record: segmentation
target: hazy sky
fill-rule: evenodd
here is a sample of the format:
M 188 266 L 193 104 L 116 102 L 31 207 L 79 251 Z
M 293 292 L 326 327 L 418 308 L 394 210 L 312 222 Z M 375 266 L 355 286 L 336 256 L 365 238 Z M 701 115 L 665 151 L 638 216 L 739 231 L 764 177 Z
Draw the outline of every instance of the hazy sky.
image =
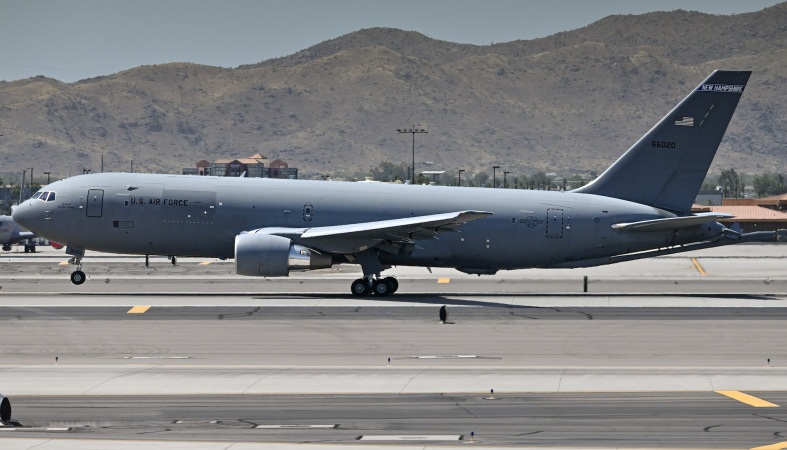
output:
M 454 42 L 484 45 L 521 39 L 531 39 L 582 27 L 611 14 L 639 14 L 651 11 L 692 10 L 715 14 L 732 14 L 755 11 L 777 4 L 777 0 L 424 0 L 126 0 L 0 0 L 0 80 L 10 81 L 38 75 L 43 75 L 68 82 L 100 75 L 108 75 L 141 65 L 175 62 L 188 62 L 225 67 L 235 67 L 291 54 L 315 44 L 364 28 L 388 27 L 417 31 L 433 38 Z

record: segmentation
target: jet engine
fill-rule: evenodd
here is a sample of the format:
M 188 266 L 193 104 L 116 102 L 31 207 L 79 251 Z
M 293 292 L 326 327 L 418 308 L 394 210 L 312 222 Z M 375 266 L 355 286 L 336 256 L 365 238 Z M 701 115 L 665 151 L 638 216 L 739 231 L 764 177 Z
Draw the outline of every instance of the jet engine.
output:
M 290 271 L 301 271 L 330 268 L 332 264 L 332 256 L 328 254 L 323 254 L 315 250 L 293 244 L 290 239 L 279 236 L 261 233 L 249 233 L 235 236 L 235 257 L 236 271 L 239 275 L 272 277 L 287 276 Z

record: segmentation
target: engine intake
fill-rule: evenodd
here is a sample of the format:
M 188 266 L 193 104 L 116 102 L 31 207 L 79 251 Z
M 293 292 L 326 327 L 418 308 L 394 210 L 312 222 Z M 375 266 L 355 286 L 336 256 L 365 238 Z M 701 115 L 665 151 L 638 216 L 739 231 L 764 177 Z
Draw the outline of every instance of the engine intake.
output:
M 249 233 L 236 236 L 235 243 L 235 255 L 236 273 L 247 276 L 256 276 L 273 277 L 288 276 L 290 271 L 301 271 L 330 268 L 332 264 L 332 257 L 299 245 L 294 245 L 290 239 L 279 236 L 261 233 Z

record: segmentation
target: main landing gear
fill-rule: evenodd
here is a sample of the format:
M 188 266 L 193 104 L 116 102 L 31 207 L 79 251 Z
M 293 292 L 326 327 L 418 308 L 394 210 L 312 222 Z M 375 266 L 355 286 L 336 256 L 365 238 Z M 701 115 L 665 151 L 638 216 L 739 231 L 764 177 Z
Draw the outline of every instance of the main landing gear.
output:
M 387 296 L 392 294 L 398 290 L 399 284 L 395 277 L 388 277 L 382 278 L 359 278 L 354 281 L 351 286 L 351 292 L 356 296 L 368 296 L 372 294 L 379 296 Z

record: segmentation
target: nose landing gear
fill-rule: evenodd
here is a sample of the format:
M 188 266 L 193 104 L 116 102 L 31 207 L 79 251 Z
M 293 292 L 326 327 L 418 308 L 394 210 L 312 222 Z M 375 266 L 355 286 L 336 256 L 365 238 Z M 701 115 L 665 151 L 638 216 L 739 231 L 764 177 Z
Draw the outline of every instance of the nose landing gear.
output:
M 81 260 L 84 255 L 84 249 L 81 248 L 68 246 L 65 253 L 73 256 L 68 262 L 72 264 L 77 266 L 77 269 L 71 274 L 70 278 L 72 283 L 76 285 L 80 285 L 84 283 L 86 279 L 86 275 L 82 270 Z
M 86 276 L 83 271 L 79 270 L 75 270 L 70 276 L 71 282 L 76 285 L 80 285 L 85 282 Z

